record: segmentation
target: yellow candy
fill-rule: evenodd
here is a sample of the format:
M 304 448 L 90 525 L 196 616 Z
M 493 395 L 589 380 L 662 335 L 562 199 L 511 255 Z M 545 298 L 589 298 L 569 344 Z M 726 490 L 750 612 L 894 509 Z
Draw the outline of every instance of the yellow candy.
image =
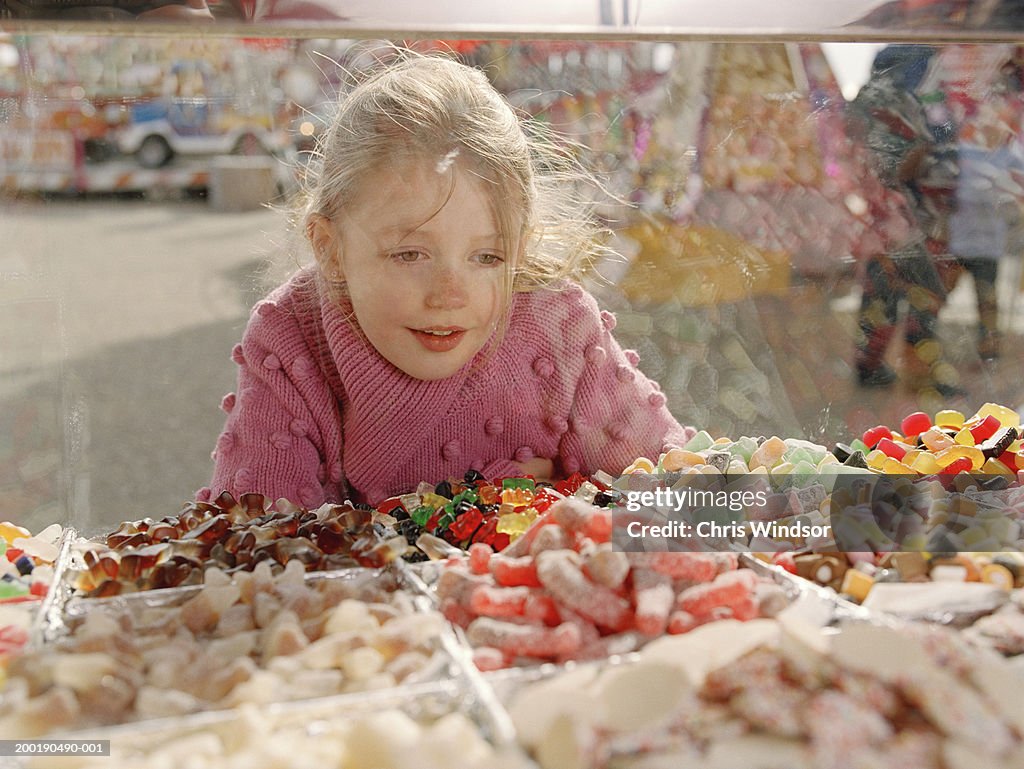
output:
M 983 452 L 972 446 L 956 445 L 935 454 L 935 458 L 939 465 L 944 468 L 951 464 L 958 459 L 965 457 L 971 460 L 972 464 L 972 469 L 979 469 L 985 460 Z
M 921 441 L 926 448 L 934 452 L 940 451 L 954 445 L 954 440 L 937 428 L 933 427 L 924 432 L 921 436 Z
M 982 568 L 982 582 L 992 584 L 1009 591 L 1014 587 L 1014 578 L 1012 572 L 1007 568 L 998 564 L 988 564 Z
M 1020 427 L 1020 415 L 1014 410 L 1002 405 L 989 402 L 984 404 L 977 412 L 976 417 L 983 419 L 988 416 L 994 416 L 1000 423 L 1001 427 Z
M 689 467 L 706 464 L 706 458 L 698 453 L 684 450 L 678 448 L 674 448 L 662 456 L 660 464 L 665 471 L 670 472 L 677 471 Z
M 896 459 L 888 456 L 883 462 L 880 468 L 882 472 L 889 475 L 908 474 L 916 474 L 914 469 Z
M 442 496 L 435 493 L 428 493 L 423 495 L 422 496 L 422 505 L 429 507 L 435 510 L 448 504 L 449 500 Z
M 917 472 L 923 475 L 930 475 L 939 472 L 942 468 L 936 460 L 934 456 L 925 452 L 921 452 L 914 460 L 910 466 Z
M 777 475 L 783 475 L 792 474 L 795 468 L 794 464 L 790 462 L 782 462 L 770 468 L 770 474 L 774 476 Z
M 874 449 L 868 453 L 865 459 L 868 466 L 869 467 L 876 470 L 880 470 L 885 461 L 890 458 L 885 453 L 878 449 Z
M 1016 472 L 994 457 L 992 457 L 985 462 L 981 469 L 983 473 L 1006 476 L 1012 479 L 1016 477 Z
M 532 522 L 530 516 L 519 513 L 509 513 L 499 517 L 496 529 L 497 532 L 507 534 L 513 541 L 524 533 L 528 529 Z
M 979 525 L 975 525 L 963 531 L 960 536 L 965 545 L 973 546 L 987 538 L 989 534 L 985 527 Z M 977 550 L 971 546 L 971 550 Z
M 534 494 L 532 490 L 520 488 L 510 488 L 502 490 L 501 499 L 503 504 L 507 503 L 516 506 L 526 506 L 531 504 L 534 499 Z
M 926 535 L 922 532 L 914 532 L 903 538 L 901 545 L 903 549 L 909 552 L 923 552 L 927 539 Z
M 900 461 L 909 466 L 913 466 L 915 460 L 924 452 L 920 449 L 914 448 L 906 451 L 903 457 Z
M 642 473 L 653 473 L 655 469 L 654 464 L 648 459 L 644 457 L 638 458 L 624 470 L 623 474 Z
M 761 466 L 770 468 L 777 464 L 788 448 L 783 440 L 776 436 L 772 436 L 763 442 L 753 453 L 751 457 L 750 464 L 751 469 Z
M 958 431 L 954 439 L 956 444 L 962 446 L 968 446 L 973 447 L 975 444 L 975 440 L 968 427 L 964 427 Z
M 848 569 L 844 576 L 841 588 L 841 592 L 846 594 L 859 603 L 864 601 L 873 586 L 874 582 L 873 578 L 865 573 L 857 569 Z
M 965 415 L 959 411 L 953 410 L 941 410 L 934 415 L 933 424 L 941 427 L 956 428 L 962 427 L 965 421 Z
M 0 536 L 9 543 L 13 543 L 14 539 L 21 538 L 30 538 L 31 534 L 29 530 L 16 525 L 8 521 L 0 523 Z

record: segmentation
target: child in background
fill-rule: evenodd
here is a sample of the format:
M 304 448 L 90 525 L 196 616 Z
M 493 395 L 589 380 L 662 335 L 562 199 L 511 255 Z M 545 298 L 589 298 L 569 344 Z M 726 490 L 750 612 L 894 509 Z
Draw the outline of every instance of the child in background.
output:
M 532 136 L 481 72 L 446 58 L 406 53 L 356 86 L 342 101 L 323 143 L 302 216 L 315 261 L 257 305 L 233 357 L 239 365 L 238 390 L 222 401 L 228 419 L 214 451 L 215 469 L 211 485 L 196 494 L 202 501 L 223 492 L 257 492 L 312 507 L 346 498 L 369 503 L 474 469 L 487 478 L 531 474 L 539 479 L 600 470 L 618 474 L 638 456 L 656 457 L 669 446 L 682 445 L 695 431 L 679 425 L 666 408 L 666 396 L 638 370 L 636 353 L 622 350 L 610 333 L 616 323 L 575 280 L 599 249 L 599 232 L 577 192 L 585 177 L 564 149 Z

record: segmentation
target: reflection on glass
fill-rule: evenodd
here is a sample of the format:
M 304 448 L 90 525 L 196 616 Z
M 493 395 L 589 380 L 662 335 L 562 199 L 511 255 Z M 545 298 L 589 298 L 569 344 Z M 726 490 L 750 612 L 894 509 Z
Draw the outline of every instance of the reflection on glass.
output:
M 215 406 L 235 384 L 229 357 L 255 300 L 310 255 L 293 242 L 282 216 L 263 206 L 295 191 L 346 75 L 373 47 L 344 40 L 28 36 L 0 39 L 0 176 L 4 191 L 0 235 L 9 245 L 2 259 L 0 398 L 9 423 L 0 454 L 0 487 L 31 501 L 14 509 L 18 516 L 67 504 L 69 521 L 90 525 L 174 510 L 211 476 L 209 454 L 224 416 Z M 957 393 L 920 387 L 906 372 L 907 349 L 891 342 L 883 359 L 899 377 L 886 387 L 860 387 L 855 359 L 867 266 L 898 251 L 890 245 L 920 225 L 906 214 L 914 192 L 889 186 L 871 144 L 852 128 L 850 105 L 866 78 L 850 86 L 816 44 L 522 40 L 436 43 L 484 70 L 515 106 L 577 144 L 606 189 L 591 191 L 623 257 L 603 264 L 587 286 L 618 316 L 617 339 L 639 353 L 641 370 L 660 383 L 674 417 L 717 436 L 796 435 L 829 444 L 951 401 Z M 942 253 L 928 260 L 942 360 L 968 411 L 988 401 L 1020 406 L 1020 273 L 1022 180 L 1020 48 L 996 44 L 938 46 L 916 90 L 930 133 L 943 135 L 955 167 Z

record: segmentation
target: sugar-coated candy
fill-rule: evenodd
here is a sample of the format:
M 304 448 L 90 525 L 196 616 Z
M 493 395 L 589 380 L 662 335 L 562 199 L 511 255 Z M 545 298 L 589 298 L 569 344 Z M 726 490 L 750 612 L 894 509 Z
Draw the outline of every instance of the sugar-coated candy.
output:
M 632 573 L 635 610 L 635 624 L 638 631 L 649 636 L 662 635 L 666 630 L 669 616 L 673 610 L 675 601 L 675 592 L 672 586 L 672 578 L 656 571 L 645 569 L 634 569 Z
M 632 621 L 632 612 L 629 602 L 611 590 L 588 580 L 569 551 L 546 551 L 537 556 L 537 575 L 542 585 L 563 604 L 599 626 L 613 630 L 625 630 Z
M 473 649 L 472 656 L 473 661 L 478 670 L 485 672 L 495 671 L 505 667 L 505 653 L 499 649 L 492 647 L 482 646 Z
M 474 543 L 468 548 L 470 570 L 476 574 L 488 574 L 490 559 L 493 554 L 493 550 L 490 545 L 482 543 Z
M 739 607 L 747 612 L 751 594 L 755 587 L 756 577 L 751 571 L 739 570 L 719 575 L 709 584 L 697 585 L 681 592 L 676 602 L 676 609 L 687 612 L 697 617 L 706 616 L 719 607 L 729 608 Z
M 467 638 L 476 646 L 489 646 L 519 655 L 530 657 L 554 657 L 571 654 L 579 648 L 581 639 L 579 629 L 571 623 L 563 623 L 553 628 L 543 626 L 518 624 L 484 617 L 479 617 L 471 622 L 466 631 Z
M 527 586 L 540 587 L 541 583 L 538 577 L 535 558 L 528 555 L 516 558 L 503 554 L 499 554 L 492 558 L 489 563 L 490 571 L 493 575 L 496 582 L 501 585 L 510 587 L 519 586 Z
M 687 580 L 695 582 L 710 582 L 719 572 L 719 561 L 713 553 L 647 552 L 630 552 L 625 555 L 632 566 L 649 569 L 666 575 L 674 579 Z
M 585 555 L 583 561 L 583 571 L 589 579 L 608 588 L 615 589 L 621 586 L 630 572 L 631 567 L 629 557 L 623 552 L 613 550 L 606 544 L 604 547 L 600 547 Z
M 479 585 L 470 595 L 469 608 L 478 615 L 502 618 L 522 616 L 531 588 L 523 587 L 496 587 L 488 585 Z

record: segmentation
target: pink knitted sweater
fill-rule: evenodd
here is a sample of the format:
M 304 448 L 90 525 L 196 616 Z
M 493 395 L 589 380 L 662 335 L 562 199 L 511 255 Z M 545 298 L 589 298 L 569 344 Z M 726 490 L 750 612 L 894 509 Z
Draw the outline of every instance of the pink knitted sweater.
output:
M 600 312 L 594 299 L 577 285 L 514 295 L 506 334 L 497 350 L 481 353 L 453 377 L 432 381 L 413 379 L 382 358 L 359 331 L 343 306 L 317 297 L 311 272 L 303 271 L 255 306 L 242 340 L 231 356 L 239 365 L 238 392 L 226 395 L 221 406 L 229 415 L 214 452 L 215 466 L 211 486 L 196 493 L 204 501 L 226 489 L 236 495 L 257 491 L 274 500 L 283 497 L 309 507 L 346 498 L 373 503 L 414 489 L 421 482 L 462 476 L 470 467 L 490 478 L 518 474 L 514 462 L 539 457 L 554 460 L 556 475 L 605 470 L 616 475 L 640 455 L 655 458 L 668 445 L 681 445 L 693 433 L 674 420 L 658 387 L 637 370 L 637 354 L 622 350 L 610 333 L 616 322 L 612 313 Z

